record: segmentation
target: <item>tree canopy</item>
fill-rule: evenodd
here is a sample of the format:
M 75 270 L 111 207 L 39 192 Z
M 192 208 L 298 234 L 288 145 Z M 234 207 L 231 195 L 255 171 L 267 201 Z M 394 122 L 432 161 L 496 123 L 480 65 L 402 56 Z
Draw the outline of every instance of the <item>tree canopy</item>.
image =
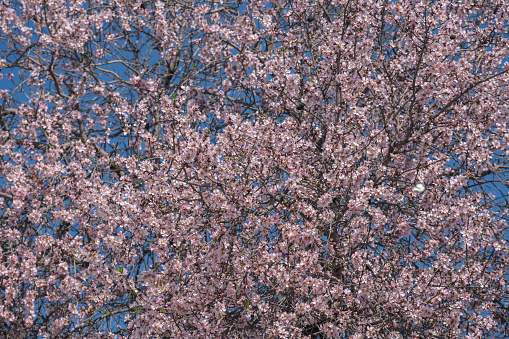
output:
M 1 0 L 0 5 L 0 332 L 1 338 L 505 338 L 509 336 L 508 246 L 509 126 L 509 7 L 505 1 L 330 0 L 210 1 L 166 0 Z

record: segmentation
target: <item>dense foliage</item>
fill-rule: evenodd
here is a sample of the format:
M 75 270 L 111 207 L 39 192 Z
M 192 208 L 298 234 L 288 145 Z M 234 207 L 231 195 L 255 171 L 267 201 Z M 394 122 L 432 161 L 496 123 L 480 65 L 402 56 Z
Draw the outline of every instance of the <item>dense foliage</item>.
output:
M 166 0 L 4 0 L 0 2 L 0 156 L 0 338 L 80 338 L 84 337 L 179 338 L 502 338 L 509 336 L 508 246 L 509 92 L 508 7 L 504 0 L 427 1 L 335 0 L 208 1 Z

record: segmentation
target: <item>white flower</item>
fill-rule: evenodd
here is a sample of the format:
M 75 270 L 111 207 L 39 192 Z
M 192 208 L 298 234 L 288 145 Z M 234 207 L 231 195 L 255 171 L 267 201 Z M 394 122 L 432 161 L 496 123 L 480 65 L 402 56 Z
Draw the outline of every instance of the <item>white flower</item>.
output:
M 413 191 L 422 192 L 423 192 L 427 189 L 426 188 L 423 184 L 417 184 L 413 189 Z

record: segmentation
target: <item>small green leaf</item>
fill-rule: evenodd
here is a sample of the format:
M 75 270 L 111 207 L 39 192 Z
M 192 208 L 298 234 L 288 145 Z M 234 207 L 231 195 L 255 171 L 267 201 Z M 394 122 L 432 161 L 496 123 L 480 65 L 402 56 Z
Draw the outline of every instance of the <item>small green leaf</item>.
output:
M 123 269 L 124 268 L 120 267 L 119 266 L 118 271 L 121 275 L 123 273 Z
M 249 300 L 246 300 L 246 308 L 250 309 L 248 308 L 250 308 Z

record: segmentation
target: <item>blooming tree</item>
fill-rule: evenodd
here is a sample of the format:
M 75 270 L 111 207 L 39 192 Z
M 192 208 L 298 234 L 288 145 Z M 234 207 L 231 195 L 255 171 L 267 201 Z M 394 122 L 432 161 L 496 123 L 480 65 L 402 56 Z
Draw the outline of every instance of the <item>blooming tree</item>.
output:
M 509 94 L 508 31 L 509 9 L 504 0 L 426 1 L 409 0 L 209 1 L 166 0 L 1 0 L 0 5 L 0 128 L 0 337 L 5 338 L 258 338 L 501 338 L 509 336 L 508 246 Z

